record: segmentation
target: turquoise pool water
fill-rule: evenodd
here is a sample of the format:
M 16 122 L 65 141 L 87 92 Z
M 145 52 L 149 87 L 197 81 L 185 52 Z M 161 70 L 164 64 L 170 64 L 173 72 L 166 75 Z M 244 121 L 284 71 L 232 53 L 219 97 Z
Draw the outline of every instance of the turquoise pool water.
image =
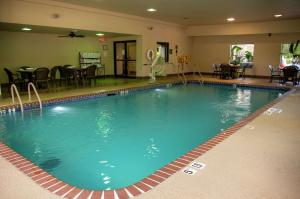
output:
M 234 88 L 226 86 L 210 86 L 188 85 L 142 91 L 123 96 L 113 96 L 44 107 L 42 115 L 37 111 L 25 111 L 23 120 L 20 113 L 7 114 L 0 117 L 0 140 L 59 179 L 77 187 L 87 189 L 113 189 L 128 186 L 142 179 L 173 160 L 230 126 L 279 96 L 284 91 L 242 88 Z

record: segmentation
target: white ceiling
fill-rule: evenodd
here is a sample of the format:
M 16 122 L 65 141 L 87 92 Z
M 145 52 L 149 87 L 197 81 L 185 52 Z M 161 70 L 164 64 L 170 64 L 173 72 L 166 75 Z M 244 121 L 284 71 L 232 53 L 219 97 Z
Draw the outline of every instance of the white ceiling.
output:
M 273 14 L 281 14 L 284 16 L 279 19 L 287 19 L 300 18 L 300 0 L 55 0 L 62 2 L 78 5 L 123 13 L 170 22 L 185 25 L 197 25 L 218 24 L 227 23 L 225 18 L 232 17 L 237 18 L 234 23 L 241 22 L 256 22 L 261 21 L 280 20 L 274 18 Z M 157 9 L 157 12 L 151 13 L 147 12 L 146 9 L 151 7 Z
M 27 26 L 33 30 L 29 32 L 39 33 L 56 34 L 57 36 L 62 35 L 67 35 L 72 31 L 76 32 L 76 34 L 88 36 L 96 37 L 96 33 L 101 33 L 97 31 L 81 30 L 76 30 L 65 28 L 52 27 L 42 26 L 28 25 L 24 24 L 20 24 L 6 23 L 0 22 L 0 31 L 4 31 L 21 32 L 25 32 L 20 29 Z M 102 33 L 108 38 L 109 37 L 113 37 L 128 36 L 125 34 L 117 33 L 101 32 Z

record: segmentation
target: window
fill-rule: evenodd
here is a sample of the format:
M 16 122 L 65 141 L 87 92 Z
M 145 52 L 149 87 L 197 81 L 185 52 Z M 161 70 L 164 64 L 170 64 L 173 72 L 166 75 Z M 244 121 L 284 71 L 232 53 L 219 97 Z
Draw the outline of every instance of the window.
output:
M 163 62 L 168 62 L 169 60 L 169 43 L 167 42 L 157 42 L 157 50 L 160 46 L 161 49 L 160 54 L 161 58 L 165 61 Z
M 234 64 L 238 64 L 247 62 L 251 62 L 253 61 L 254 49 L 254 44 L 232 44 L 234 45 L 230 45 L 230 63 Z
M 293 45 L 293 51 L 291 48 L 290 50 L 291 44 L 281 44 L 281 49 L 280 60 L 280 64 L 283 66 L 289 65 L 293 64 L 293 60 L 294 62 L 298 62 L 295 59 L 300 56 L 300 45 L 296 46 L 297 45 Z M 292 52 L 290 51 L 292 50 Z

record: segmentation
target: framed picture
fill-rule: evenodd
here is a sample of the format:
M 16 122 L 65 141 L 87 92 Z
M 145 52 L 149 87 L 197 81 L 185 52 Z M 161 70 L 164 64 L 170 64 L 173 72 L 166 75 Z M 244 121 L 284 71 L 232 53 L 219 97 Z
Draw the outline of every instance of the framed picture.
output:
M 102 49 L 104 50 L 108 50 L 108 45 L 102 45 Z

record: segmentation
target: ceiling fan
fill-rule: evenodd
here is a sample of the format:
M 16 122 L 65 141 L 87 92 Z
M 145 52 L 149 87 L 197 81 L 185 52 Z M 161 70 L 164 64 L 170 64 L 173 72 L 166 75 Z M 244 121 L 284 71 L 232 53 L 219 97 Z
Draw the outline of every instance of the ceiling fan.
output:
M 72 31 L 67 35 L 61 35 L 57 37 L 70 37 L 71 38 L 78 37 L 82 38 L 86 36 L 82 35 L 78 35 L 73 31 Z

